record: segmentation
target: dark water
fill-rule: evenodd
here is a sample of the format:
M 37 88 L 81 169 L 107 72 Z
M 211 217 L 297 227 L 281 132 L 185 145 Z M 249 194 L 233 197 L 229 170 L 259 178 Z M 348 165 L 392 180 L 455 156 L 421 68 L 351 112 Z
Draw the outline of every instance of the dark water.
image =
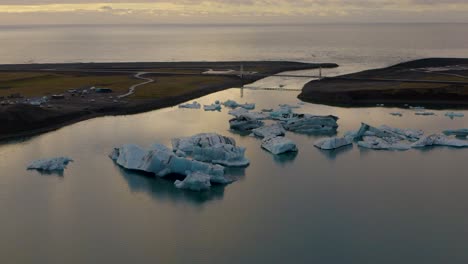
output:
M 323 152 L 313 147 L 313 142 L 322 136 L 288 134 L 299 146 L 299 154 L 276 157 L 261 149 L 259 139 L 231 133 L 228 129 L 229 117 L 224 109 L 221 113 L 169 108 L 131 116 L 103 117 L 79 123 L 37 137 L 0 144 L 0 263 L 398 263 L 467 263 L 468 229 L 468 171 L 466 163 L 468 150 L 439 148 L 401 152 L 367 151 L 356 146 L 332 152 Z M 239 180 L 231 185 L 214 187 L 210 192 L 199 194 L 177 190 L 169 180 L 150 178 L 120 169 L 107 156 L 113 147 L 126 143 L 133 143 L 147 146 L 156 142 L 169 144 L 172 137 L 193 135 L 202 132 L 215 132 L 235 138 L 239 145 L 247 147 L 247 155 L 252 164 L 245 169 L 230 170 Z M 435 111 L 437 116 L 415 116 L 413 110 L 401 110 L 403 118 L 388 115 L 396 109 L 378 108 L 351 109 L 308 104 L 297 111 L 316 114 L 333 114 L 339 116 L 339 136 L 349 129 L 357 129 L 361 122 L 405 128 L 419 128 L 431 133 L 452 129 L 468 127 L 467 118 L 450 119 L 444 116 L 445 111 Z M 197 99 L 202 103 L 231 99 L 241 102 L 256 102 L 258 109 L 275 107 L 281 103 L 297 103 L 297 92 L 280 92 L 231 89 Z M 33 159 L 69 155 L 75 160 L 62 176 L 41 174 L 24 169 Z M 269 78 L 258 82 L 255 86 L 299 88 L 307 80 Z M 372 64 L 359 60 L 361 54 L 347 53 L 355 62 L 349 64 L 343 59 L 344 68 L 326 74 L 360 70 Z M 384 65 L 394 62 L 387 57 L 375 62 Z M 454 51 L 465 43 L 450 43 Z M 389 54 L 400 54 L 401 49 L 397 46 Z M 227 51 L 223 56 L 236 57 Z

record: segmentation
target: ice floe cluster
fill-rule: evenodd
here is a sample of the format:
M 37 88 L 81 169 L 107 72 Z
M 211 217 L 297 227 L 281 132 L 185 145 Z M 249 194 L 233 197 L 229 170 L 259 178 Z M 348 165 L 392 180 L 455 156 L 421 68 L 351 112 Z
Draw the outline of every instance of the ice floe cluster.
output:
M 221 184 L 228 184 L 234 180 L 225 175 L 224 170 L 225 167 L 243 167 L 249 165 L 249 161 L 245 156 L 245 148 L 237 147 L 234 139 L 213 133 L 196 134 L 192 137 L 176 138 L 172 140 L 172 149 L 160 144 L 155 144 L 147 149 L 142 148 L 136 145 L 124 145 L 114 149 L 110 156 L 116 163 L 126 169 L 151 173 L 159 177 L 164 177 L 171 174 L 185 175 L 184 181 L 176 181 L 174 185 L 178 188 L 200 191 L 208 189 L 212 183 Z
M 374 127 L 364 123 L 362 123 L 360 129 L 356 131 L 348 131 L 343 138 L 336 138 L 324 139 L 317 141 L 314 145 L 319 148 L 327 150 L 336 149 L 356 142 L 359 147 L 377 150 L 398 150 L 403 151 L 415 148 L 420 148 L 434 146 L 444 146 L 461 148 L 464 147 L 468 147 L 468 141 L 450 137 L 450 136 L 454 135 L 461 138 L 466 139 L 468 135 L 468 129 L 452 130 L 444 131 L 444 134 L 434 134 L 425 136 L 423 130 L 393 128 L 385 125 L 378 127 Z

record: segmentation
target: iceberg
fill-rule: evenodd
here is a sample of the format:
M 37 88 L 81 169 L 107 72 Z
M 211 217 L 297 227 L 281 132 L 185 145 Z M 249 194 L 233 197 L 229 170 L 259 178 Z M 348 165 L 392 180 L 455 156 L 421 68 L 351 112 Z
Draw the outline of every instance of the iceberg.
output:
M 453 119 L 453 118 L 458 117 L 464 117 L 464 114 L 463 113 L 449 112 L 448 112 L 444 115 L 446 116 Z
M 282 108 L 288 108 L 292 109 L 297 108 L 301 108 L 301 106 L 299 105 L 295 105 L 283 104 L 279 104 L 279 107 Z
M 194 191 L 204 191 L 209 190 L 211 186 L 210 179 L 210 175 L 198 172 L 187 172 L 187 175 L 183 181 L 178 180 L 173 184 L 179 189 L 184 189 Z
M 209 162 L 214 164 L 218 164 L 229 167 L 241 167 L 248 166 L 250 162 L 245 156 L 246 149 L 242 147 L 237 147 L 234 139 L 216 134 L 212 133 L 206 133 L 204 134 L 199 134 L 192 137 L 182 138 L 177 138 L 172 140 L 173 147 L 176 152 L 176 155 L 180 157 L 190 156 L 195 160 L 203 162 Z
M 252 130 L 252 131 L 255 136 L 262 138 L 268 138 L 273 137 L 284 136 L 286 132 L 282 125 L 277 123 L 274 124 L 265 126 L 263 126 Z
M 421 148 L 431 146 L 443 146 L 456 147 L 461 148 L 468 147 L 468 141 L 464 140 L 457 139 L 453 139 L 441 134 L 434 134 L 429 136 L 421 138 L 420 140 L 412 144 L 413 149 L 414 148 Z
M 468 129 L 459 129 L 455 130 L 447 130 L 443 131 L 444 134 L 448 136 L 455 135 L 453 136 L 460 137 L 468 137 Z
M 289 107 L 281 107 L 279 108 L 274 110 L 270 112 L 270 117 L 273 119 L 279 120 L 283 119 L 285 115 L 288 115 L 292 113 L 292 109 Z
M 262 142 L 261 147 L 276 155 L 282 154 L 288 152 L 294 152 L 298 151 L 296 144 L 291 140 L 287 138 L 279 136 L 280 137 L 272 137 L 263 139 Z
M 114 149 L 110 156 L 117 164 L 126 169 L 135 170 L 152 173 L 159 177 L 164 177 L 170 174 L 175 174 L 186 175 L 191 172 L 199 172 L 210 176 L 210 182 L 222 183 L 228 181 L 224 176 L 224 167 L 176 156 L 170 149 L 163 145 L 159 144 L 155 144 L 147 150 L 135 145 L 124 145 L 121 147 Z
M 330 115 L 328 116 L 301 115 L 300 115 L 298 115 L 284 122 L 283 125 L 286 130 L 299 133 L 328 133 L 335 132 L 338 127 L 337 121 L 338 117 Z
M 218 164 L 229 167 L 244 167 L 249 165 L 249 160 L 245 158 L 245 153 L 246 149 L 242 147 L 237 147 L 232 145 L 224 144 L 219 144 L 209 147 L 195 147 L 192 154 L 192 158 L 199 161 L 208 162 L 215 164 Z
M 433 112 L 427 112 L 423 111 L 425 112 L 415 112 L 415 115 L 428 116 L 432 116 L 436 114 Z
M 391 113 L 390 114 L 390 115 L 402 117 L 404 115 L 402 113 L 398 112 L 393 112 Z
M 47 159 L 42 159 L 31 162 L 29 166 L 26 168 L 29 170 L 36 170 L 46 172 L 63 172 L 69 163 L 73 161 L 73 160 L 67 157 L 59 157 L 55 158 Z
M 404 129 L 394 128 L 384 125 L 383 125 L 379 127 L 380 130 L 389 131 L 401 136 L 404 136 L 406 140 L 412 141 L 416 141 L 420 139 L 424 134 L 424 131 L 416 129 Z
M 240 116 L 239 116 L 230 120 L 229 119 L 230 129 L 240 131 L 250 131 L 250 130 L 258 128 L 264 125 L 265 124 L 261 121 L 251 117 L 251 116 L 245 114 Z
M 197 109 L 200 109 L 201 107 L 201 105 L 197 102 L 195 101 L 192 103 L 183 104 L 179 105 L 179 108 Z
M 238 117 L 245 114 L 249 113 L 249 111 L 243 108 L 236 108 L 238 109 L 230 110 L 228 113 L 228 114 L 233 116 Z
M 237 106 L 245 109 L 250 110 L 256 109 L 255 108 L 255 104 L 252 104 L 246 103 L 244 104 L 240 104 Z
M 365 148 L 377 150 L 408 150 L 412 147 L 411 146 L 400 141 L 393 141 L 388 139 L 390 138 L 382 138 L 374 136 L 364 136 L 361 141 L 358 142 L 358 146 Z
M 179 150 L 189 154 L 193 152 L 195 147 L 199 147 L 203 148 L 208 147 L 212 147 L 219 144 L 223 144 L 236 146 L 236 142 L 233 138 L 224 136 L 214 133 L 203 133 L 188 137 L 176 138 L 172 139 L 172 146 L 175 152 Z
M 224 102 L 223 105 L 227 107 L 233 108 L 237 108 L 239 105 L 236 101 L 230 100 L 228 100 Z
M 217 103 L 209 105 L 204 105 L 204 110 L 207 111 L 221 111 L 221 105 L 219 104 L 215 104 Z
M 320 149 L 325 150 L 332 150 L 340 148 L 345 146 L 352 145 L 353 142 L 351 138 L 347 137 L 337 138 L 339 137 L 334 137 L 330 138 L 327 138 L 319 140 L 314 143 L 314 146 Z

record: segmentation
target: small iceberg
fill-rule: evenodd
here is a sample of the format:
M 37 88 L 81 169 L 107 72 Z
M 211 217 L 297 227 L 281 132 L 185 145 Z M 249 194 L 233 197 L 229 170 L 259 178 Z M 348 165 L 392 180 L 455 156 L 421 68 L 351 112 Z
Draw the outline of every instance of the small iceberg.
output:
M 289 119 L 283 123 L 284 128 L 289 131 L 300 133 L 329 133 L 336 132 L 338 125 L 337 123 L 338 117 L 330 115 L 328 116 L 303 115 L 298 115 Z
M 418 106 L 409 106 L 409 109 L 418 110 L 424 110 L 425 108 L 426 107 Z
M 207 111 L 221 111 L 221 105 L 217 103 L 209 105 L 204 105 L 204 110 Z
M 427 112 L 424 111 L 420 112 L 415 112 L 415 115 L 426 116 L 433 116 L 436 114 L 433 112 Z
M 230 100 L 228 100 L 224 102 L 223 105 L 227 107 L 233 108 L 237 108 L 239 105 L 236 101 Z
M 364 136 L 361 141 L 358 142 L 358 146 L 365 148 L 377 150 L 398 150 L 405 151 L 403 150 L 408 150 L 412 147 L 410 145 L 399 141 L 393 141 L 389 139 L 382 138 L 374 136 Z
M 265 126 L 263 126 L 252 130 L 253 135 L 262 138 L 266 138 L 273 137 L 284 136 L 286 132 L 282 125 L 277 123 L 274 124 Z
M 248 110 L 254 110 L 256 106 L 257 105 L 253 104 L 246 103 L 244 104 L 240 104 L 237 106 Z
M 447 112 L 445 115 L 445 116 L 450 118 L 452 119 L 456 117 L 464 117 L 464 114 L 462 113 L 451 112 Z
M 468 137 L 468 129 L 458 129 L 456 130 L 447 130 L 443 131 L 444 134 L 448 136 L 453 136 L 451 135 L 458 137 L 464 138 Z
M 352 145 L 353 142 L 351 138 L 344 137 L 340 138 L 336 137 L 331 137 L 333 138 L 327 138 L 319 140 L 314 143 L 314 146 L 320 149 L 325 150 L 332 150 L 340 148 L 345 146 Z
M 238 109 L 230 110 L 228 113 L 228 114 L 233 116 L 238 117 L 245 114 L 249 113 L 249 111 L 243 108 L 236 108 Z
M 179 108 L 196 109 L 200 109 L 201 107 L 201 105 L 197 102 L 195 101 L 192 103 L 183 104 L 179 105 Z
M 266 149 L 267 150 L 273 154 L 277 155 L 289 152 L 297 152 L 298 150 L 296 144 L 291 140 L 287 138 L 283 137 L 279 136 L 281 137 L 276 137 L 266 138 L 262 140 L 262 148 Z
M 282 108 L 287 108 L 294 109 L 301 108 L 301 106 L 299 105 L 295 105 L 283 104 L 279 104 L 279 107 Z
M 244 114 L 230 120 L 229 119 L 230 129 L 238 131 L 249 131 L 263 126 L 264 122 L 261 121 L 251 117 L 251 116 Z
M 412 147 L 415 148 L 421 148 L 431 146 L 441 146 L 456 147 L 461 148 L 468 147 L 468 141 L 464 140 L 450 138 L 444 135 L 440 134 L 434 134 L 429 136 L 421 138 L 420 140 L 414 143 L 413 143 Z
M 390 115 L 394 116 L 398 116 L 401 117 L 404 115 L 402 113 L 398 112 L 393 112 L 391 113 L 390 114 Z
M 270 116 L 272 119 L 279 120 L 283 119 L 286 116 L 284 115 L 288 115 L 292 113 L 292 109 L 289 107 L 281 107 L 279 108 L 274 110 L 270 112 Z
M 59 157 L 55 158 L 47 159 L 42 159 L 31 162 L 29 166 L 26 168 L 29 170 L 36 170 L 44 172 L 63 172 L 69 163 L 73 161 L 73 160 L 67 157 Z
M 197 192 L 209 190 L 211 186 L 210 179 L 210 175 L 198 172 L 192 172 L 188 171 L 187 175 L 183 181 L 178 180 L 173 184 L 179 189 L 184 189 L 192 191 L 197 191 Z

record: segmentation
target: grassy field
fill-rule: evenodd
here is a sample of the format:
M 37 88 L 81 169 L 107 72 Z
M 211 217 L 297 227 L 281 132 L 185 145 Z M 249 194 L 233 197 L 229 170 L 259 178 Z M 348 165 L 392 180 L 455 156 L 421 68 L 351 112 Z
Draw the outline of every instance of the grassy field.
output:
M 143 99 L 156 98 L 160 98 L 170 96 L 176 96 L 192 92 L 197 90 L 202 87 L 206 87 L 212 85 L 225 83 L 227 81 L 232 81 L 232 78 L 225 77 L 219 76 L 170 76 L 148 77 L 152 78 L 156 81 L 154 82 L 137 88 L 135 94 L 131 96 L 132 98 Z
M 62 93 L 70 89 L 74 89 L 93 86 L 105 87 L 113 89 L 116 92 L 122 93 L 128 90 L 128 87 L 141 81 L 125 75 L 98 75 L 80 74 L 66 73 L 28 72 L 24 72 L 6 73 L 0 73 L 0 96 L 9 96 L 7 95 L 18 93 L 26 97 L 31 97 Z

